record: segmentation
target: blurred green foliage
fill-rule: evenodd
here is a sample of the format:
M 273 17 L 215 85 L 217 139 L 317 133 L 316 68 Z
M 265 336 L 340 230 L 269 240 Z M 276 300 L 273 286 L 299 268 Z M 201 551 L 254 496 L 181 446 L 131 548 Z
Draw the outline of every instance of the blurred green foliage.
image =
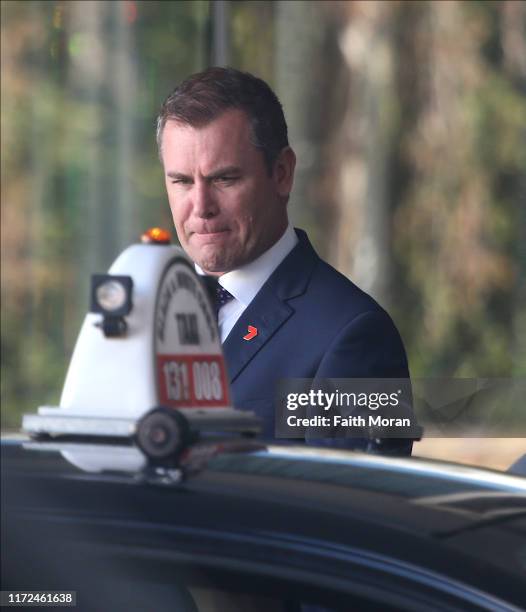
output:
M 406 284 L 396 314 L 410 351 L 412 372 L 422 376 L 525 376 L 526 354 L 524 319 L 526 270 L 525 236 L 526 106 L 526 68 L 519 59 L 526 51 L 524 8 L 517 3 L 476 2 L 472 3 L 426 4 L 425 11 L 416 16 L 416 29 L 428 27 L 428 52 L 411 72 L 412 90 L 400 89 L 402 115 L 396 156 L 405 180 L 400 184 L 394 223 L 395 257 L 400 267 L 397 282 Z M 414 32 L 409 33 L 399 50 L 401 62 L 415 56 Z M 401 17 L 423 9 L 407 3 L 400 5 Z
M 209 45 L 209 3 L 205 1 L 173 2 L 19 2 L 2 2 L 2 264 L 2 427 L 18 427 L 20 415 L 46 403 L 57 404 L 66 369 L 88 302 L 89 274 L 106 270 L 121 249 L 137 239 L 147 226 L 159 225 L 172 227 L 155 142 L 155 120 L 160 104 L 178 81 L 207 65 Z

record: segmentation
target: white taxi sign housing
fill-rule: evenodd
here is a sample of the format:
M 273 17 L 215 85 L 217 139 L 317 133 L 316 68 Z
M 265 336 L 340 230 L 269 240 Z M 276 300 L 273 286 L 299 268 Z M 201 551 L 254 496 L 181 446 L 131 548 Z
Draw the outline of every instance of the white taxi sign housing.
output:
M 207 427 L 228 431 L 256 431 L 253 414 L 234 410 L 230 405 L 226 371 L 214 313 L 205 288 L 199 279 L 192 264 L 181 249 L 172 245 L 136 244 L 126 249 L 116 260 L 109 270 L 110 275 L 130 276 L 133 282 L 133 306 L 126 316 L 126 332 L 116 337 L 108 337 L 101 329 L 102 314 L 88 313 L 83 323 L 69 367 L 58 407 L 42 406 L 36 415 L 24 415 L 23 430 L 33 434 L 78 434 L 104 436 L 133 436 L 137 420 L 156 406 L 178 409 L 198 430 Z

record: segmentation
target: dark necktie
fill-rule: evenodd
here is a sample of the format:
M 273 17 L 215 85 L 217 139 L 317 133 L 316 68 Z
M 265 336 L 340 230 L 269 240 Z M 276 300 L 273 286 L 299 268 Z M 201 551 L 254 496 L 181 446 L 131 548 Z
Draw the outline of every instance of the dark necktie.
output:
M 217 318 L 219 313 L 220 308 L 230 301 L 230 300 L 235 299 L 233 295 L 225 289 L 218 283 L 215 290 L 216 294 L 216 300 L 215 304 L 216 314 Z

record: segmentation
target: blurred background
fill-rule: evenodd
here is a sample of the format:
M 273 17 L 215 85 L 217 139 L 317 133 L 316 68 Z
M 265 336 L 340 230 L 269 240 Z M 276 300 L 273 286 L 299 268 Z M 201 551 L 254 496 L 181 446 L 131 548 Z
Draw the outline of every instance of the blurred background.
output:
M 154 136 L 155 117 L 164 98 L 183 78 L 210 65 L 229 65 L 258 74 L 272 85 L 283 103 L 299 164 L 290 211 L 294 224 L 307 230 L 318 252 L 372 295 L 391 313 L 406 343 L 413 377 L 526 377 L 526 3 L 511 1 L 240 1 L 24 1 L 1 2 L 1 85 L 2 429 L 18 428 L 22 412 L 34 412 L 39 404 L 57 404 L 66 369 L 88 302 L 89 279 L 92 272 L 105 272 L 118 253 L 150 226 L 172 227 Z M 483 463 L 499 442 L 481 441 L 474 449 Z M 526 439 L 504 442 L 508 454 L 512 445 L 526 453 Z M 452 458 L 451 447 L 428 451 Z

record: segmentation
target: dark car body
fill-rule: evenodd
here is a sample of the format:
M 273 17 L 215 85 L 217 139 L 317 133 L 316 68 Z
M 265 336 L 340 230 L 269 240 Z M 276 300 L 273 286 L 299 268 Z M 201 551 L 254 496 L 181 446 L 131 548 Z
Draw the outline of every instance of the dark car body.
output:
M 526 480 L 495 472 L 415 459 L 398 459 L 289 446 L 276 446 L 254 452 L 217 454 L 203 470 L 181 483 L 170 470 L 133 470 L 135 447 L 85 445 L 95 460 L 90 469 L 75 467 L 75 448 L 31 445 L 23 441 L 2 441 L 2 590 L 76 590 L 78 609 L 87 610 L 312 610 L 515 610 L 526 606 Z M 97 467 L 97 457 L 114 458 L 115 467 Z

